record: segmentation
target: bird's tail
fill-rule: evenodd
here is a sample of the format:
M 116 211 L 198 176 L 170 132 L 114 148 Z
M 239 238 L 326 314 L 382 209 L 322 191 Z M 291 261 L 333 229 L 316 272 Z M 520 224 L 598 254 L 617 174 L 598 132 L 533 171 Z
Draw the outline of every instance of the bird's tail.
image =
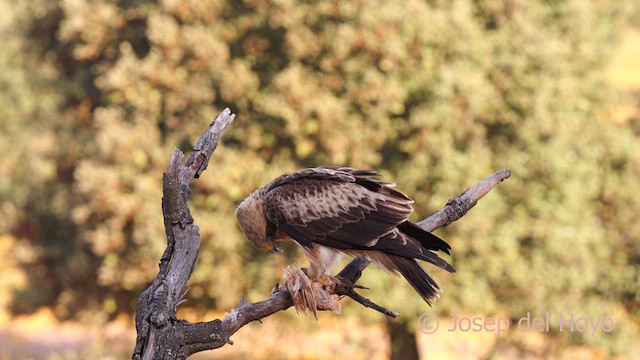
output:
M 403 276 L 429 305 L 439 297 L 438 293 L 439 287 L 436 283 L 419 264 L 416 259 L 426 261 L 449 272 L 455 272 L 455 268 L 446 261 L 438 256 L 434 251 L 441 251 L 449 255 L 450 246 L 445 241 L 409 222 L 406 221 L 397 226 L 398 232 L 392 234 L 393 236 L 386 236 L 378 240 L 376 246 L 383 254 L 369 254 L 369 256 L 388 269 Z M 403 237 L 400 242 L 398 236 Z
M 415 224 L 408 221 L 405 221 L 397 226 L 400 231 L 406 235 L 410 237 L 419 241 L 420 245 L 426 249 L 431 250 L 442 251 L 449 255 L 451 248 L 449 244 L 435 235 L 429 232 L 424 230 Z
M 391 255 L 387 255 L 389 262 L 393 265 L 393 269 L 402 275 L 412 286 L 426 302 L 430 305 L 441 296 L 437 293 L 440 288 L 437 284 L 418 263 L 415 259 L 399 256 Z

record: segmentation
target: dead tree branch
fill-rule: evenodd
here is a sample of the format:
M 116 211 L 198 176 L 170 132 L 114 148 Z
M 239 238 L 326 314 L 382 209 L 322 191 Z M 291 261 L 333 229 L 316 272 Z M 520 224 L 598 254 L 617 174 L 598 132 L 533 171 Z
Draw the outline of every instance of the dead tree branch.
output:
M 167 247 L 160 260 L 159 273 L 149 288 L 140 295 L 136 308 L 136 323 L 137 337 L 133 355 L 133 359 L 183 359 L 195 352 L 222 346 L 229 341 L 224 332 L 220 330 L 220 320 L 205 323 L 191 324 L 176 318 L 176 309 L 186 291 L 186 285 L 195 267 L 200 245 L 200 236 L 191 216 L 187 202 L 190 192 L 189 183 L 200 175 L 206 168 L 223 132 L 232 122 L 235 116 L 229 109 L 225 109 L 214 120 L 197 143 L 186 162 L 182 163 L 184 154 L 175 148 L 163 178 L 163 194 L 162 205 L 167 243 Z
M 163 196 L 162 205 L 167 241 L 167 247 L 160 260 L 158 275 L 151 285 L 139 297 L 136 309 L 136 323 L 137 337 L 132 359 L 183 359 L 196 352 L 218 348 L 231 343 L 230 336 L 250 322 L 264 318 L 293 306 L 293 302 L 285 287 L 276 286 L 270 297 L 260 302 L 250 303 L 243 300 L 221 320 L 217 319 L 209 322 L 191 323 L 176 318 L 176 309 L 185 293 L 187 283 L 195 267 L 200 245 L 200 235 L 189 210 L 187 201 L 190 194 L 189 183 L 200 176 L 207 166 L 210 158 L 226 128 L 232 123 L 235 116 L 229 109 L 225 109 L 215 119 L 197 143 L 187 160 L 183 163 L 183 153 L 175 148 L 163 178 Z M 450 201 L 440 211 L 418 223 L 425 230 L 432 231 L 459 219 L 498 183 L 510 176 L 509 170 L 504 169 L 488 177 Z M 337 276 L 338 282 L 328 289 L 331 294 L 348 296 L 365 306 L 394 317 L 396 313 L 374 303 L 355 292 L 356 284 L 362 273 L 371 261 L 365 258 L 354 258 Z

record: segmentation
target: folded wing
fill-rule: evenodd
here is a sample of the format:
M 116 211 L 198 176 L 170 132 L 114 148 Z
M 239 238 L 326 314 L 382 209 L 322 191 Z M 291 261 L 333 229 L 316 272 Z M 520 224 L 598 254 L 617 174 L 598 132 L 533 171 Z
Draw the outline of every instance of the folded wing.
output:
M 448 254 L 450 246 L 438 237 L 425 231 L 408 221 L 408 217 L 413 211 L 410 198 L 392 188 L 393 184 L 377 181 L 377 175 L 374 171 L 324 167 L 307 169 L 280 177 L 268 185 L 265 197 L 265 209 L 267 218 L 281 230 L 303 246 L 310 248 L 317 244 L 355 255 L 363 255 L 372 258 L 390 270 L 403 275 L 428 303 L 437 298 L 437 285 L 414 259 L 424 260 L 451 272 L 456 270 L 433 252 L 439 250 Z

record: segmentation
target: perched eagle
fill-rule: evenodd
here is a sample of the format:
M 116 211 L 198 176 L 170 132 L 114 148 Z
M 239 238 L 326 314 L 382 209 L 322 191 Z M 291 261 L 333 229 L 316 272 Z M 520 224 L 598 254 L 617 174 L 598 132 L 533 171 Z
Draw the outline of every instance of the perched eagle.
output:
M 366 256 L 392 272 L 401 274 L 428 304 L 438 298 L 436 282 L 425 272 L 415 259 L 424 260 L 450 272 L 456 272 L 452 266 L 433 252 L 439 250 L 449 254 L 450 246 L 443 240 L 407 220 L 412 211 L 412 199 L 393 189 L 395 184 L 378 181 L 379 175 L 375 171 L 340 167 L 316 167 L 282 175 L 254 192 L 237 207 L 236 216 L 242 232 L 256 248 L 274 252 L 278 251 L 275 241 L 290 238 L 299 244 L 310 261 L 310 267 L 305 270 L 310 279 L 315 281 L 322 276 L 327 276 L 338 265 L 343 252 L 352 256 Z

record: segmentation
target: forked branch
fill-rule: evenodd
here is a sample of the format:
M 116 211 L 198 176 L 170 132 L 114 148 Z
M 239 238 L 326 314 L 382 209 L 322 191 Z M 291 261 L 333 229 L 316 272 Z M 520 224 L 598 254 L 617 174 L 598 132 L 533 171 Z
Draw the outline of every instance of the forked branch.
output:
M 293 306 L 292 298 L 284 286 L 276 286 L 268 299 L 254 303 L 249 303 L 243 300 L 221 320 L 217 319 L 209 322 L 191 323 L 176 318 L 176 309 L 185 293 L 187 283 L 195 267 L 200 245 L 200 235 L 189 210 L 187 201 L 190 194 L 189 183 L 200 176 L 207 167 L 212 154 L 225 130 L 233 122 L 235 115 L 225 108 L 215 119 L 197 143 L 187 160 L 183 162 L 183 153 L 175 148 L 163 178 L 163 198 L 162 205 L 168 246 L 160 259 L 159 272 L 155 280 L 139 297 L 136 309 L 136 323 L 137 337 L 132 359 L 183 359 L 196 352 L 218 348 L 231 343 L 230 336 L 250 322 L 264 318 Z M 510 170 L 503 169 L 486 178 L 448 202 L 443 209 L 417 224 L 425 230 L 432 231 L 459 219 L 498 183 L 510 176 Z M 355 292 L 356 284 L 362 273 L 371 261 L 365 258 L 355 258 L 336 276 L 340 281 L 327 290 L 330 294 L 350 297 L 363 305 L 391 316 L 396 316 L 394 312 L 379 306 Z

